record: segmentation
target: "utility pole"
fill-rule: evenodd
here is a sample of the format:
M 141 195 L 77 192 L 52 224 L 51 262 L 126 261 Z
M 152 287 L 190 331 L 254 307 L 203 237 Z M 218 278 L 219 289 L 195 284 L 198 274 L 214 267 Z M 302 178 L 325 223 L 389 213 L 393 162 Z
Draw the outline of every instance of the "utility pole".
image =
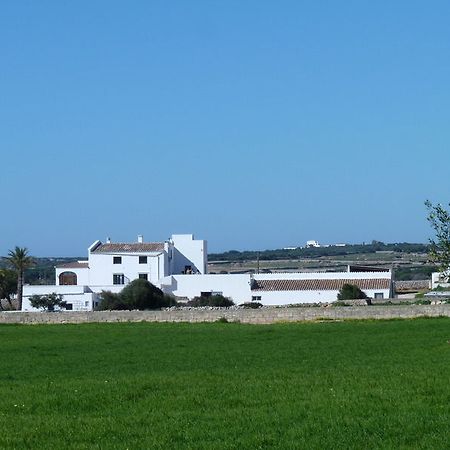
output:
M 260 254 L 259 250 L 257 253 L 257 272 L 255 273 L 259 274 L 260 268 L 260 262 L 259 260 Z

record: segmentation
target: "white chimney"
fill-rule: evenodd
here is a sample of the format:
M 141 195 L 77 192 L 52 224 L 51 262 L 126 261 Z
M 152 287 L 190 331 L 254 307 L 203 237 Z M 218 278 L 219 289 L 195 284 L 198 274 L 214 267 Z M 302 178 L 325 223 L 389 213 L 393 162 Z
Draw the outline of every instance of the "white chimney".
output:
M 137 237 L 138 240 L 138 243 L 143 243 L 143 235 L 138 235 L 138 239 Z
M 107 243 L 109 243 L 107 244 L 111 243 L 111 238 L 109 237 L 107 237 L 106 242 Z

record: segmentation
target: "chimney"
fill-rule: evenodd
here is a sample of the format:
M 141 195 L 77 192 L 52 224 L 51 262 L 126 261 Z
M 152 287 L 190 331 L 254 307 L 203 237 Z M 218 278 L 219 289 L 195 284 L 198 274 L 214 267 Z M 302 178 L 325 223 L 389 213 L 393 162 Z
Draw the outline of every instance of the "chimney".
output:
M 138 243 L 143 243 L 143 235 L 138 235 L 138 239 L 137 237 Z
M 107 243 L 109 243 L 107 244 L 111 243 L 111 238 L 109 237 L 107 237 L 106 242 Z

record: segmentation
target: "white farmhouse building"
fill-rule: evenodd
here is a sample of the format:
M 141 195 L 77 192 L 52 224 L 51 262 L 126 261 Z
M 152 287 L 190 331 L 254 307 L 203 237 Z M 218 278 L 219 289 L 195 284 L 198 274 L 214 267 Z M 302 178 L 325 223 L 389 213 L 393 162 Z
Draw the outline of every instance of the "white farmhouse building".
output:
M 431 288 L 434 289 L 441 287 L 447 289 L 450 287 L 450 281 L 449 276 L 447 271 L 446 273 L 440 272 L 433 272 L 431 278 Z
M 96 241 L 88 248 L 88 260 L 56 266 L 56 285 L 48 286 L 24 285 L 22 311 L 32 311 L 30 296 L 54 293 L 61 294 L 68 305 L 67 310 L 89 311 L 95 308 L 100 301 L 102 291 L 120 292 L 127 283 L 138 278 L 145 279 L 162 289 L 166 293 L 184 299 L 192 299 L 194 296 L 220 294 L 230 298 L 237 304 L 253 301 L 257 301 L 265 305 L 279 305 L 300 303 L 331 302 L 336 300 L 337 294 L 345 282 L 359 286 L 371 298 L 387 298 L 391 297 L 392 275 L 391 270 L 354 270 L 350 267 L 344 272 L 288 273 L 254 274 L 207 274 L 207 243 L 203 240 L 196 240 L 192 234 L 174 235 L 167 241 L 159 243 L 146 243 L 140 235 L 136 243 L 113 243 L 108 239 L 106 243 Z

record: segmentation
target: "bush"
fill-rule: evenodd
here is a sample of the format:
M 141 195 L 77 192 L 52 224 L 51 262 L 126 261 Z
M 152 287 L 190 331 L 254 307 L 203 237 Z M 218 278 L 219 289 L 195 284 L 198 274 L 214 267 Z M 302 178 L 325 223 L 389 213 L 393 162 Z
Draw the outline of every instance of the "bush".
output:
M 442 285 L 439 285 L 434 289 L 431 291 L 442 292 L 448 292 L 450 289 L 450 288 L 441 286 Z
M 100 295 L 100 302 L 96 310 L 124 310 L 128 309 L 121 299 L 119 294 L 113 293 L 109 291 L 102 291 Z
M 119 295 L 124 304 L 130 308 L 128 309 L 136 309 L 140 310 L 149 309 L 156 309 L 166 305 L 164 299 L 164 295 L 161 290 L 146 280 L 142 279 L 135 279 L 122 290 Z
M 169 307 L 178 306 L 178 302 L 174 296 L 172 295 L 170 295 L 164 294 L 164 298 L 166 303 L 166 307 Z
M 177 302 L 173 297 L 166 296 L 161 290 L 146 280 L 142 279 L 136 279 L 126 286 L 121 292 L 117 294 L 107 291 L 103 291 L 101 295 L 102 299 L 98 308 L 100 310 L 136 310 L 157 309 L 170 306 L 176 306 Z
M 222 317 L 218 319 L 214 322 L 219 323 L 229 323 L 228 319 L 224 317 Z
M 337 296 L 337 300 L 344 300 L 367 299 L 368 298 L 366 294 L 357 286 L 352 284 L 345 283 L 342 287 Z
M 30 299 L 30 303 L 33 308 L 42 309 L 48 311 L 54 311 L 56 306 L 61 309 L 66 307 L 67 304 L 68 303 L 62 300 L 62 296 L 55 293 L 53 293 L 46 295 L 33 295 Z
M 210 296 L 198 296 L 187 302 L 187 306 L 196 307 L 210 306 L 215 307 L 229 307 L 234 305 L 234 302 L 232 300 L 221 295 L 214 295 Z
M 247 302 L 240 305 L 241 306 L 247 309 L 257 309 L 262 307 L 263 305 L 261 303 L 257 302 Z
M 419 305 L 429 305 L 431 304 L 431 300 L 423 298 L 423 299 L 416 300 L 414 303 L 414 304 Z

